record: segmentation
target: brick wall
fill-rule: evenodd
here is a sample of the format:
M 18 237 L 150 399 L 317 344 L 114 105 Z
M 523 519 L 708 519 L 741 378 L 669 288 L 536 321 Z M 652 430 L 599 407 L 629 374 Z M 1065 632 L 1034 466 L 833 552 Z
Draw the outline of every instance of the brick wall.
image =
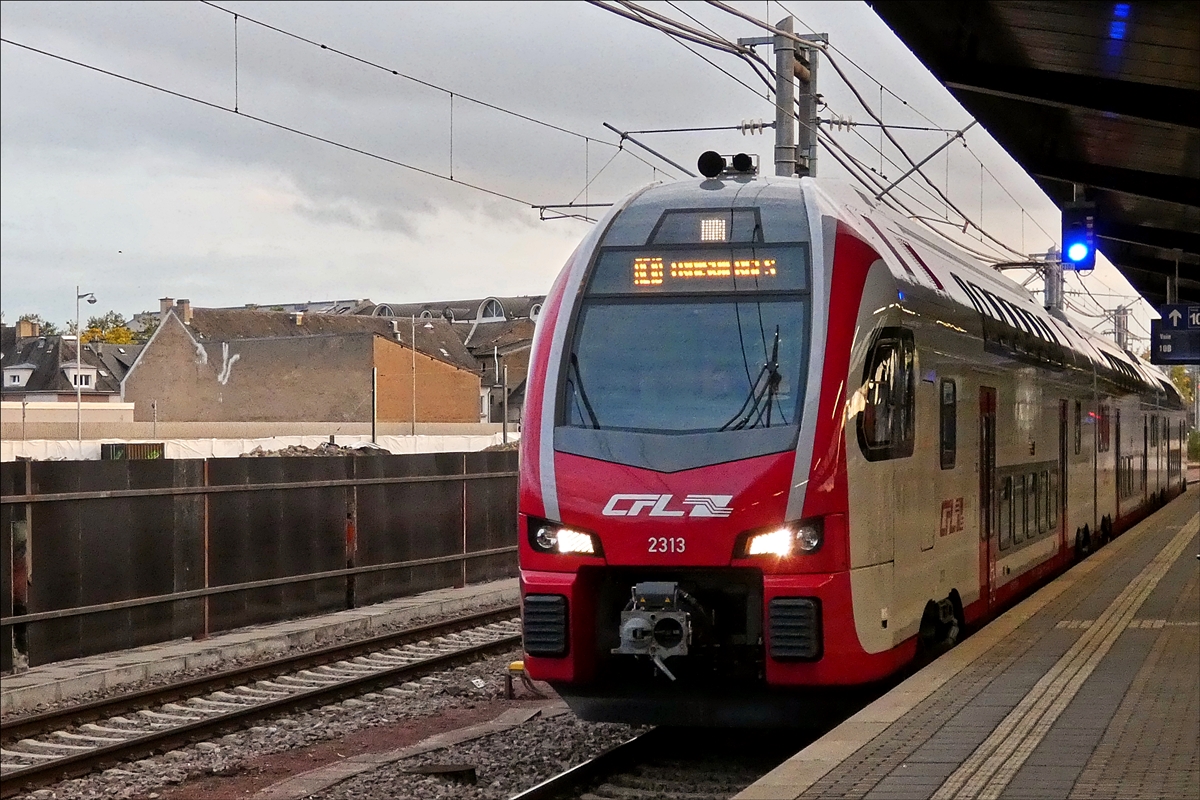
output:
M 478 374 L 456 367 L 418 352 L 416 358 L 417 422 L 479 422 L 478 402 L 480 381 Z M 413 356 L 412 351 L 382 337 L 377 337 L 375 344 L 375 364 L 378 369 L 378 419 L 382 422 L 412 421 Z
M 152 403 L 156 401 L 159 422 L 371 422 L 372 365 L 378 367 L 378 419 L 387 422 L 411 421 L 412 352 L 388 338 L 371 333 L 285 337 L 196 343 L 185 326 L 172 315 L 147 347 L 125 381 L 125 402 L 135 403 L 135 420 L 141 422 L 154 419 Z M 417 422 L 477 422 L 479 379 L 475 373 L 417 354 Z

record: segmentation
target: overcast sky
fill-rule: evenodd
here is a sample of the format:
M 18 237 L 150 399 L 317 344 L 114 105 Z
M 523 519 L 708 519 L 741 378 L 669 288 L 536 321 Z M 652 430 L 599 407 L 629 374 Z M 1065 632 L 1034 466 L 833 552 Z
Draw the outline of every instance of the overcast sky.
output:
M 199 2 L 2 3 L 3 37 L 230 109 L 237 103 L 241 116 L 6 45 L 0 46 L 0 278 L 5 322 L 32 311 L 59 322 L 73 318 L 75 285 L 99 297 L 84 313 L 114 309 L 126 315 L 157 308 L 159 296 L 187 297 L 201 307 L 354 298 L 399 302 L 543 293 L 590 224 L 575 220 L 542 221 L 529 204 L 611 202 L 652 180 L 672 179 L 679 173 L 629 144 L 619 153 L 604 121 L 625 130 L 736 125 L 744 119 L 774 118 L 753 71 L 733 56 L 703 50 L 705 57 L 755 89 L 747 88 L 664 35 L 586 3 L 266 3 L 231 0 L 219 6 L 389 68 L 457 95 L 368 66 L 241 19 L 235 26 L 232 14 Z M 959 129 L 971 118 L 864 3 L 858 2 L 735 3 L 758 18 L 797 15 L 797 31 L 819 30 L 867 72 L 842 64 L 868 101 L 880 107 L 879 78 L 909 106 L 884 93 L 881 109 L 887 123 Z M 965 139 L 997 179 L 983 177 L 976 157 L 957 143 L 929 164 L 929 174 L 970 217 L 1020 252 L 1043 251 L 1057 239 L 1058 210 L 978 126 Z M 773 132 L 762 137 L 722 131 L 637 137 L 690 169 L 703 149 L 756 152 L 769 174 Z M 764 32 L 705 3 L 646 4 L 688 24 L 684 11 L 730 39 Z M 822 68 L 820 89 L 832 112 L 866 123 L 870 119 L 832 69 Z M 433 172 L 517 198 L 504 199 L 254 121 L 247 114 Z M 900 173 L 869 147 L 881 140 L 876 129 L 833 133 L 859 158 L 892 179 Z M 1084 281 L 1108 308 L 1136 295 L 1114 270 L 1102 268 Z M 896 137 L 918 159 L 946 140 L 943 131 L 900 131 Z M 476 104 L 473 98 L 570 131 L 557 130 Z M 843 178 L 843 170 L 822 152 L 818 174 Z M 911 180 L 903 184 L 941 216 L 943 208 Z

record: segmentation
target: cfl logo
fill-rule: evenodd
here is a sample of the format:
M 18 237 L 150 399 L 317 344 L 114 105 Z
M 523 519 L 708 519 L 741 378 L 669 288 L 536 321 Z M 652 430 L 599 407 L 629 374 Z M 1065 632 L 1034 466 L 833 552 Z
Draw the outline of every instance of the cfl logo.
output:
M 718 518 L 729 517 L 733 511 L 728 505 L 734 496 L 728 495 L 689 494 L 681 501 L 684 506 L 690 506 L 690 511 L 668 508 L 674 496 L 670 494 L 613 494 L 602 511 L 604 516 L 638 516 L 647 509 L 649 517 L 697 517 Z

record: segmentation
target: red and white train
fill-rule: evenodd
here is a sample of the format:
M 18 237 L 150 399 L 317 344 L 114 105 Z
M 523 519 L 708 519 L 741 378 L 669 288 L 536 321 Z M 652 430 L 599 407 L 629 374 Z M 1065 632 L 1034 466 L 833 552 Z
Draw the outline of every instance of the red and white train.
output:
M 1185 488 L 1183 398 L 1159 371 L 1041 303 L 1015 283 L 840 181 L 770 177 L 728 169 L 712 178 L 648 186 L 616 205 L 581 244 L 554 283 L 539 319 L 527 384 L 520 471 L 519 538 L 526 671 L 552 684 L 584 719 L 727 724 L 778 724 L 803 715 L 815 687 L 854 686 L 882 680 L 912 661 L 922 645 L 943 646 Z

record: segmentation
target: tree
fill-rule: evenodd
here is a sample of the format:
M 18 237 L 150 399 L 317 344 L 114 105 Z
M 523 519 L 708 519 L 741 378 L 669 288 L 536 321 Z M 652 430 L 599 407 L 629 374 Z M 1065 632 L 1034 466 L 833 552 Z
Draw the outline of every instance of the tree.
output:
M 141 330 L 133 333 L 134 342 L 138 344 L 143 344 L 147 343 L 157 330 L 160 324 L 159 318 L 155 316 L 145 324 Z
M 44 320 L 39 314 L 33 313 L 26 313 L 19 317 L 19 321 L 26 321 L 40 325 L 41 335 L 48 336 L 53 336 L 58 335 L 59 331 L 55 323 Z
M 110 311 L 101 316 L 90 317 L 81 336 L 81 342 L 94 341 L 115 344 L 131 344 L 134 340 L 134 334 L 128 327 L 125 318 L 117 312 Z
M 1195 392 L 1196 386 L 1186 367 L 1181 365 L 1175 365 L 1170 368 L 1169 375 L 1172 382 L 1183 396 L 1186 405 L 1192 405 L 1195 401 Z

